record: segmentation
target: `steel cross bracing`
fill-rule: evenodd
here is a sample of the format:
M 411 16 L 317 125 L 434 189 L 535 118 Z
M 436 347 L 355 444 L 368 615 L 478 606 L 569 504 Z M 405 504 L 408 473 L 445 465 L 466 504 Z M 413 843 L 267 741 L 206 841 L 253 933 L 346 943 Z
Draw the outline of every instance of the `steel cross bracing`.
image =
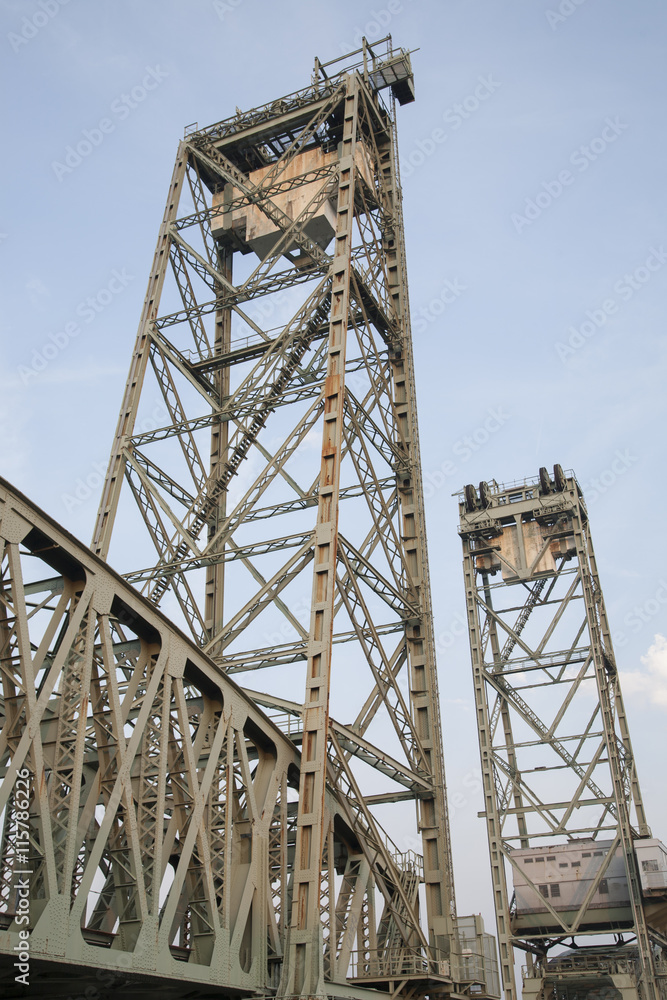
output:
M 353 65 L 321 66 L 308 89 L 207 129 L 189 131 L 178 151 L 94 533 L 93 552 L 123 566 L 150 605 L 166 612 L 225 674 L 254 670 L 253 688 L 300 707 L 298 720 L 288 711 L 286 729 L 300 744 L 298 804 L 291 804 L 286 891 L 269 935 L 271 963 L 266 961 L 264 917 L 255 910 L 244 948 L 257 984 L 291 996 L 318 996 L 349 978 L 408 996 L 470 989 L 475 977 L 461 981 L 431 612 L 393 100 L 412 100 L 410 57 L 385 39 L 382 46 L 363 45 Z M 387 839 L 375 810 L 391 806 L 404 830 L 413 801 L 426 864 Z M 419 911 L 419 882 L 425 884 L 424 930 Z M 343 829 L 353 838 L 353 850 L 342 846 Z
M 101 561 L 6 483 L 0 480 L 0 660 L 2 705 L 0 810 L 4 816 L 0 854 L 0 981 L 8 997 L 16 988 L 14 963 L 20 930 L 30 930 L 30 989 L 25 996 L 66 995 L 75 980 L 82 995 L 103 985 L 133 996 L 150 989 L 174 996 L 211 996 L 210 988 L 234 985 L 249 992 L 272 981 L 283 953 L 288 899 L 288 868 L 295 837 L 294 801 L 300 757 L 294 746 L 245 693 L 157 610 Z M 335 799 L 329 794 L 326 808 L 344 823 Z
M 25 498 L 0 479 L 0 751 L 2 834 L 0 845 L 0 983 L 13 996 L 21 929 L 30 931 L 30 990 L 16 995 L 41 997 L 76 984 L 86 994 L 103 984 L 131 997 L 151 991 L 192 998 L 210 996 L 212 987 L 248 995 L 276 991 L 288 941 L 296 836 L 301 734 L 276 725 L 256 704 L 268 698 L 250 697 L 146 599 Z M 416 794 L 431 794 L 431 783 L 332 719 L 331 735 L 337 756 L 326 763 L 332 773 L 323 801 L 329 824 L 322 862 L 331 904 L 322 908 L 323 924 L 334 928 L 319 963 L 330 994 L 349 969 L 355 942 L 363 942 L 354 955 L 357 978 L 382 979 L 415 967 L 415 955 L 427 963 L 424 939 L 414 921 L 419 864 L 412 852 L 400 852 L 375 822 L 348 763 L 353 754 Z M 374 919 L 376 887 L 384 903 L 380 925 Z M 410 950 L 402 962 L 402 941 L 410 928 Z M 447 981 L 427 967 L 424 979 Z M 302 707 L 284 703 L 295 717 Z
M 553 482 L 544 469 L 538 480 L 502 486 L 481 483 L 479 493 L 468 485 L 460 502 L 460 532 L 463 544 L 465 586 L 488 835 L 503 985 L 508 1000 L 516 998 L 513 948 L 523 949 L 543 970 L 549 948 L 577 935 L 602 935 L 625 930 L 637 936 L 640 996 L 652 1000 L 660 996 L 654 972 L 654 952 L 664 944 L 663 929 L 646 918 L 633 844 L 639 838 L 652 836 L 646 822 L 584 502 L 576 480 L 555 466 Z M 523 863 L 526 849 L 574 843 L 580 840 L 611 842 L 584 898 L 566 912 L 547 885 Z M 595 907 L 606 888 L 605 875 L 617 854 L 624 860 L 630 900 L 621 918 L 605 925 Z M 512 902 L 507 872 L 517 873 L 528 897 Z M 539 919 L 524 920 L 524 911 L 544 913 Z

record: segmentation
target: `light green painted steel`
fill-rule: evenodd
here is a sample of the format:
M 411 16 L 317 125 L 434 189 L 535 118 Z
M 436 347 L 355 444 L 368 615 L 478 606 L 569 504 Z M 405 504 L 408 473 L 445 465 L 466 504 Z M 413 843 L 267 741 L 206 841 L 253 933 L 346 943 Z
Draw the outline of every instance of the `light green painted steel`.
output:
M 637 935 L 638 948 L 630 990 L 648 1000 L 664 996 L 664 979 L 656 979 L 654 958 L 665 945 L 663 918 L 645 912 L 634 850 L 636 838 L 649 837 L 589 526 L 587 510 L 576 479 L 555 466 L 553 480 L 544 468 L 537 479 L 504 485 L 480 483 L 479 492 L 470 484 L 460 498 L 460 520 L 470 643 L 483 780 L 484 801 L 503 982 L 506 997 L 515 999 L 514 948 L 524 949 L 529 957 L 524 996 L 540 995 L 556 975 L 546 963 L 549 950 L 564 939 L 583 935 L 589 943 L 597 936 L 623 932 Z M 583 839 L 613 843 L 575 908 L 567 904 L 564 891 L 551 889 L 523 860 L 529 852 Z M 617 849 L 623 858 L 629 890 L 629 904 L 615 913 L 601 907 L 598 897 L 607 868 Z M 620 953 L 610 946 L 608 954 L 597 957 L 600 986 Z M 507 873 L 517 871 L 523 890 L 511 906 Z M 561 982 L 575 982 L 582 970 L 564 971 Z
M 290 939 L 281 988 L 286 994 L 320 994 L 325 980 L 344 980 L 353 943 L 344 925 L 359 920 L 358 948 L 374 950 L 373 961 L 355 963 L 372 981 L 385 967 L 400 968 L 402 952 L 426 982 L 433 969 L 451 990 L 458 948 L 428 578 L 393 103 L 387 105 L 379 95 L 392 81 L 400 99 L 411 99 L 410 58 L 386 40 L 376 50 L 364 45 L 354 58 L 319 67 L 310 89 L 186 137 L 185 172 L 196 212 L 170 210 L 160 245 L 162 278 L 153 277 L 135 353 L 144 360 L 143 378 L 132 371 L 114 453 L 125 455 L 125 474 L 158 554 L 155 563 L 129 573 L 155 605 L 174 596 L 194 640 L 231 672 L 305 662 L 307 677 L 300 725 L 306 762 L 301 771 Z M 378 796 L 385 803 L 400 801 L 410 772 L 429 866 L 425 869 L 427 931 L 421 928 L 411 868 L 396 847 L 365 843 L 366 832 L 377 827 L 346 764 L 350 754 L 396 777 L 401 788 Z M 344 900 L 335 884 L 329 849 L 332 819 L 322 802 L 327 780 L 334 788 L 342 780 L 365 863 L 350 862 Z M 365 703 L 339 743 L 328 724 L 329 690 L 340 684 L 341 642 L 349 643 L 368 664 Z M 169 414 L 164 429 L 145 432 L 137 427 L 141 395 L 147 393 L 151 366 Z M 107 553 L 122 479 L 111 464 L 95 533 L 95 546 Z M 363 732 L 384 714 L 399 740 L 403 757 L 393 769 L 382 764 L 388 753 L 370 748 Z M 273 607 L 283 616 L 298 639 L 285 649 L 257 643 L 256 626 Z M 301 286 L 308 277 L 304 301 L 291 305 L 292 320 L 264 330 L 253 304 L 275 316 L 273 296 Z M 321 468 L 314 466 L 306 481 L 293 469 L 294 456 L 316 432 L 321 438 Z M 306 622 L 298 619 L 289 595 L 308 573 L 313 581 Z M 230 262 L 251 250 L 253 225 L 276 236 L 249 266 Z M 150 449 L 177 440 L 188 470 L 176 473 Z M 243 533 L 250 521 L 264 516 L 276 525 L 276 537 L 251 541 Z M 332 249 L 313 240 L 314 223 L 333 205 Z M 231 498 L 246 460 L 260 460 L 260 471 L 250 489 Z M 240 562 L 254 580 L 250 597 L 237 602 L 232 573 Z M 212 466 L 201 468 L 201 432 L 213 432 Z M 178 293 L 184 309 L 160 313 L 160 295 Z M 301 530 L 281 534 L 278 518 L 300 513 Z M 191 580 L 202 567 L 207 571 L 205 607 Z M 271 508 L 266 499 L 280 484 L 289 496 Z M 264 573 L 260 560 L 269 553 L 282 557 Z M 369 930 L 376 891 L 384 906 Z M 185 407 L 186 394 L 200 402 L 199 413 Z M 227 222 L 216 220 L 216 205 L 224 204 Z M 361 519 L 353 511 L 357 499 L 367 508 Z M 217 323 L 213 336 L 206 329 L 213 314 Z M 169 257 L 175 281 L 165 275 Z
M 330 64 L 317 63 L 310 87 L 186 136 L 178 151 L 93 536 L 93 556 L 7 488 L 8 505 L 25 512 L 27 546 L 61 574 L 36 612 L 32 594 L 17 587 L 18 541 L 12 535 L 5 568 L 5 774 L 29 752 L 38 779 L 31 809 L 34 941 L 45 976 L 130 968 L 144 986 L 198 997 L 208 986 L 250 994 L 368 996 L 370 986 L 405 998 L 487 991 L 477 965 L 459 952 L 431 609 L 394 108 L 413 99 L 411 58 L 387 38 Z M 409 843 L 395 844 L 379 822 L 377 806 L 404 809 L 412 802 L 426 864 Z M 228 678 L 249 669 L 269 678 L 266 691 L 249 700 Z M 3 841 L 3 877 L 8 887 L 16 872 L 16 843 L 8 826 Z M 129 536 L 124 582 L 97 560 L 121 551 Z M 6 890 L 4 955 L 14 934 L 11 887 Z M 55 615 L 31 643 L 29 621 Z M 346 713 L 342 723 L 329 717 L 330 698 Z M 280 732 L 256 704 L 282 715 Z

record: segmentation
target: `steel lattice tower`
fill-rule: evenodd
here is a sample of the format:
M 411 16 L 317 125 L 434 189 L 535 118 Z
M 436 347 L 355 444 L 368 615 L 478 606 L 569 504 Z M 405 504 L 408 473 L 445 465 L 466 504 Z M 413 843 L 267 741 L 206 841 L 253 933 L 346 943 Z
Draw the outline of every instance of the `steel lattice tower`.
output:
M 396 991 L 446 993 L 481 981 L 459 959 L 428 571 L 396 137 L 395 105 L 414 98 L 410 56 L 386 39 L 330 64 L 316 63 L 310 87 L 205 129 L 191 128 L 179 147 L 93 538 L 93 552 L 107 559 L 111 543 L 132 537 L 132 569 L 125 578 L 182 626 L 227 676 L 253 671 L 263 692 L 250 692 L 302 747 L 297 805 L 293 804 L 291 832 L 262 877 L 274 879 L 274 864 L 290 877 L 273 925 L 253 910 L 250 951 L 258 955 L 268 932 L 270 957 L 281 970 L 281 994 L 321 996 L 327 982 L 353 979 Z M 397 803 L 414 803 L 424 862 L 386 837 L 377 814 Z M 141 412 L 153 410 L 158 399 L 165 415 L 161 427 L 148 429 Z M 425 882 L 427 933 L 419 919 L 419 881 Z M 118 518 L 122 482 L 136 505 Z
M 665 885 L 652 890 L 636 859 L 639 851 L 656 844 L 647 826 L 585 504 L 576 479 L 555 465 L 553 478 L 542 468 L 538 478 L 517 483 L 467 486 L 460 499 L 460 533 L 463 541 L 465 587 L 488 836 L 503 985 L 508 1000 L 515 999 L 514 948 L 520 948 L 528 957 L 523 996 L 602 996 L 653 999 L 665 996 L 666 972 Z M 554 960 L 548 953 L 556 945 L 580 940 L 567 957 Z M 508 883 L 508 870 L 514 879 L 514 896 Z

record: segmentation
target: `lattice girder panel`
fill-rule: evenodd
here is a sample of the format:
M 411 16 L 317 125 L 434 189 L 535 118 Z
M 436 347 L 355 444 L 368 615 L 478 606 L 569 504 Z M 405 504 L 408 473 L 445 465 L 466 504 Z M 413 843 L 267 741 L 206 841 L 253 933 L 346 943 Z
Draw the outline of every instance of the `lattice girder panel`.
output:
M 0 951 L 10 957 L 16 934 L 17 871 L 30 870 L 31 949 L 35 963 L 72 963 L 172 976 L 190 982 L 233 983 L 246 988 L 276 985 L 276 961 L 284 959 L 291 865 L 287 788 L 298 780 L 298 755 L 292 745 L 233 683 L 149 604 L 80 544 L 3 482 L 0 500 L 3 565 L 3 800 L 8 816 L 2 845 L 4 898 Z M 359 848 L 357 838 L 367 832 L 329 794 L 330 839 L 338 868 Z M 24 768 L 30 773 L 29 848 L 24 855 L 12 805 L 12 784 Z M 351 926 L 337 950 L 336 975 L 345 978 L 354 936 Z M 359 917 L 367 890 L 365 881 L 355 894 L 355 922 Z M 332 892 L 326 904 L 340 913 L 340 895 Z M 257 954 L 257 941 L 271 943 Z M 41 799 L 34 799 L 34 789 L 45 789 Z
M 274 815 L 283 815 L 287 785 L 298 782 L 299 755 L 294 746 L 204 654 L 94 555 L 2 481 L 0 485 L 0 534 L 3 552 L 1 642 L 2 683 L 1 806 L 6 811 L 1 854 L 0 953 L 10 964 L 21 926 L 28 926 L 34 963 L 78 964 L 91 968 L 131 969 L 140 974 L 249 989 L 269 987 L 273 977 L 264 943 L 270 934 L 280 955 L 286 936 L 273 913 L 271 879 L 287 891 L 287 846 L 269 835 Z M 20 884 L 28 884 L 29 910 L 21 904 Z M 252 935 L 245 933 L 249 918 L 254 922 Z

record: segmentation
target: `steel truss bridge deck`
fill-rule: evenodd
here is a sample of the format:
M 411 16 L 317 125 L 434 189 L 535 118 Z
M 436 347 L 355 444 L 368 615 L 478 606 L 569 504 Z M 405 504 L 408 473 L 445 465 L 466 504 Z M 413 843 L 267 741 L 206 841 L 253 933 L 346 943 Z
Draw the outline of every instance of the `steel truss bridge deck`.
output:
M 294 846 L 300 755 L 295 744 L 224 671 L 114 571 L 6 482 L 0 479 L 0 662 L 2 670 L 1 807 L 4 813 L 0 891 L 0 981 L 4 996 L 67 996 L 74 981 L 79 989 L 117 990 L 130 1000 L 154 993 L 166 997 L 243 996 L 275 992 L 256 959 L 249 968 L 243 957 L 253 919 L 262 926 L 264 969 L 280 960 Z M 370 982 L 389 983 L 402 976 L 451 985 L 451 980 L 416 951 L 411 961 L 386 965 L 363 954 L 351 954 L 353 986 L 327 982 L 330 996 L 372 996 Z M 348 839 L 358 867 L 367 863 L 351 825 L 351 810 L 329 786 L 326 804 L 338 832 L 332 843 L 340 867 Z M 27 884 L 31 994 L 15 983 L 14 950 L 20 944 L 22 884 Z M 373 757 L 374 747 L 333 723 L 346 749 Z M 407 871 L 418 874 L 419 858 L 391 857 Z M 376 763 L 391 771 L 393 763 L 375 757 Z M 300 706 L 286 705 L 296 720 Z

